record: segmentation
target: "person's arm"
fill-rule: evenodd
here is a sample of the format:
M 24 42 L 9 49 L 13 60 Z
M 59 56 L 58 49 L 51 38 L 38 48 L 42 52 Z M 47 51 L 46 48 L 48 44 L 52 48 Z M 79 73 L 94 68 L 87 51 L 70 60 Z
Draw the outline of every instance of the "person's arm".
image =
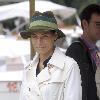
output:
M 69 75 L 68 81 L 67 79 L 64 85 L 64 100 L 82 100 L 82 91 L 81 80 L 80 71 L 78 66 L 77 63 L 73 63 L 71 68 L 69 72 L 68 73 L 68 77 Z

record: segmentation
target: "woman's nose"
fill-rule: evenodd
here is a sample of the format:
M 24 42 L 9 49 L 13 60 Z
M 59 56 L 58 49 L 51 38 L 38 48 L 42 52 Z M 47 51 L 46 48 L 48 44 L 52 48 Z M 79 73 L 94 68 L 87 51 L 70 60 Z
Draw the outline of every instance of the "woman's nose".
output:
M 42 43 L 43 42 L 43 38 L 42 37 L 38 37 L 37 41 L 38 43 Z

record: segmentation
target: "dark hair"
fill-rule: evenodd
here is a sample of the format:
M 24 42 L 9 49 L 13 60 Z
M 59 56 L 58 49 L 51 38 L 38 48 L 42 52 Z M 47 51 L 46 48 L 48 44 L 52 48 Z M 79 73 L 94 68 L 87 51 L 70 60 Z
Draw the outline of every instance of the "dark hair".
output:
M 87 6 L 81 13 L 80 17 L 81 21 L 84 19 L 89 23 L 89 22 L 91 18 L 92 14 L 100 14 L 100 5 L 96 4 L 91 4 Z

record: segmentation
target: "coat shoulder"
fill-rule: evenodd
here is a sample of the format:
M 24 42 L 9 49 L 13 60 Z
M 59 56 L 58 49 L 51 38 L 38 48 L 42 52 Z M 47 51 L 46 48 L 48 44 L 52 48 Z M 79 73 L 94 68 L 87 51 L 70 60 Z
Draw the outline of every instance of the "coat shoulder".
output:
M 72 58 L 68 56 L 66 56 L 65 60 L 66 58 L 65 62 L 66 66 L 69 66 L 74 67 L 74 65 L 77 65 L 78 66 L 77 62 Z

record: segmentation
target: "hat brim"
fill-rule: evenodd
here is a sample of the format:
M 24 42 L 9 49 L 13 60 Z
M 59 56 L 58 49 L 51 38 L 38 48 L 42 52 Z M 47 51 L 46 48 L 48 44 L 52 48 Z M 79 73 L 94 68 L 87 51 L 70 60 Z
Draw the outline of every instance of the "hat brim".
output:
M 31 34 L 35 32 L 47 32 L 51 30 L 55 30 L 55 31 L 57 34 L 58 38 L 66 37 L 65 36 L 65 35 L 61 30 L 57 29 L 55 29 L 47 27 L 42 27 L 44 26 L 40 27 L 39 26 L 37 27 L 33 27 L 35 28 L 25 30 L 20 32 L 21 37 L 24 39 L 26 39 L 31 38 Z

